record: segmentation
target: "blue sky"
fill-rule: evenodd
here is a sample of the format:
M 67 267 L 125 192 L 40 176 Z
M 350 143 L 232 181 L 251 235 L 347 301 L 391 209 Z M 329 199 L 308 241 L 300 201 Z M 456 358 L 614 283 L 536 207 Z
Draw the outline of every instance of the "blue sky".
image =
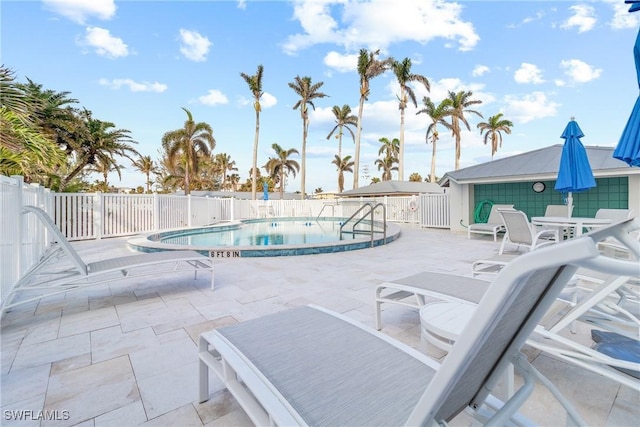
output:
M 412 72 L 428 77 L 432 91 L 414 86 L 419 101 L 426 94 L 438 103 L 450 91 L 471 90 L 483 103 L 475 108 L 487 118 L 500 112 L 515 124 L 495 158 L 562 143 L 560 136 L 569 119 L 574 116 L 585 134 L 583 144 L 615 147 L 639 92 L 632 51 L 639 24 L 640 13 L 630 13 L 623 0 L 579 1 L 468 1 L 450 2 L 423 0 L 221 1 L 141 1 L 79 0 L 1 1 L 1 35 L 2 63 L 15 71 L 18 81 L 28 78 L 54 91 L 67 91 L 99 119 L 114 122 L 118 128 L 129 129 L 140 153 L 157 158 L 163 133 L 183 126 L 186 116 L 181 107 L 191 110 L 195 120 L 211 124 L 217 143 L 214 153 L 227 152 L 237 164 L 242 182 L 248 177 L 254 136 L 255 116 L 248 87 L 239 73 L 254 74 L 259 63 L 264 66 L 263 91 L 258 164 L 262 166 L 273 153 L 271 144 L 301 150 L 302 126 L 299 111 L 291 109 L 298 97 L 287 85 L 298 75 L 311 77 L 329 97 L 315 101 L 316 109 L 311 115 L 307 151 L 306 190 L 310 193 L 319 186 L 328 192 L 337 190 L 337 173 L 331 161 L 337 152 L 337 140 L 325 138 L 334 126 L 333 106 L 347 104 L 357 113 L 359 91 L 356 59 L 359 48 L 380 49 L 383 57 L 412 58 Z M 368 166 L 370 176 L 380 176 L 375 163 L 381 137 L 399 138 L 398 86 L 391 72 L 372 81 L 371 94 L 364 110 L 361 163 Z M 406 109 L 405 177 L 415 171 L 427 177 L 431 159 L 431 145 L 424 142 L 428 116 L 415 114 L 420 106 Z M 491 151 L 475 126 L 482 119 L 469 115 L 471 132 L 463 132 L 461 168 L 491 160 Z M 437 146 L 437 176 L 454 169 L 454 140 L 443 130 Z M 116 186 L 142 186 L 145 178 L 128 166 L 120 182 L 115 175 L 109 181 Z M 349 136 L 343 140 L 343 155 L 352 154 L 354 145 Z M 288 180 L 287 191 L 300 190 L 299 176 Z M 351 188 L 353 176 L 347 173 L 345 188 Z

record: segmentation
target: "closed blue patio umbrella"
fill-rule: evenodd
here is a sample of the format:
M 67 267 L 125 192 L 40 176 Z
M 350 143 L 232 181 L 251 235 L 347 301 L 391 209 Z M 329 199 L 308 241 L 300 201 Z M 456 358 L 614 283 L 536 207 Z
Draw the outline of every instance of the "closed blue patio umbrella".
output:
M 263 184 L 263 200 L 267 201 L 268 199 L 269 201 L 268 185 L 267 181 L 266 183 L 265 181 Z
M 623 161 L 632 166 L 640 166 L 640 97 L 638 97 L 634 107 L 617 146 L 613 154 L 613 157 Z M 637 76 L 638 85 L 640 86 L 640 30 L 633 49 Z M 640 0 L 627 0 L 626 3 L 631 3 L 632 5 L 629 11 L 632 12 L 640 10 Z
M 565 141 L 563 148 L 555 186 L 555 190 L 559 191 L 563 193 L 567 193 L 567 204 L 568 212 L 572 212 L 573 200 L 572 193 L 585 191 L 596 186 L 596 184 L 586 151 L 580 139 L 584 135 L 578 125 L 572 117 L 561 136 Z

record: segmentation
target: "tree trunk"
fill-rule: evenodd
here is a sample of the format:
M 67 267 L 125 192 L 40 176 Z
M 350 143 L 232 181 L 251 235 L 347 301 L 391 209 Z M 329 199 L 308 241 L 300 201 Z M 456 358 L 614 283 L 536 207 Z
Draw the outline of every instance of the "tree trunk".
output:
M 435 170 L 436 164 L 436 142 L 435 139 L 432 143 L 432 152 L 431 167 L 430 182 L 435 184 L 436 180 Z
M 253 151 L 252 176 L 252 200 L 256 200 L 257 196 L 257 176 L 256 178 L 257 172 L 257 158 L 259 135 L 259 112 L 256 108 L 256 123 L 254 141 Z
M 398 164 L 399 162 L 398 169 L 399 181 L 404 181 L 404 128 L 405 114 L 405 110 L 402 105 L 400 108 L 400 114 L 401 118 L 400 123 L 400 138 L 399 149 Z M 404 93 L 401 94 L 404 96 Z
M 58 190 L 59 192 L 63 192 L 63 191 L 69 183 L 87 164 L 87 162 L 83 160 L 76 166 L 68 176 L 60 181 L 60 185 Z
M 301 200 L 305 200 L 305 189 L 306 167 L 306 144 L 308 128 L 308 118 L 305 116 L 303 119 L 303 140 L 302 144 L 301 175 Z
M 355 143 L 354 162 L 354 172 L 353 189 L 357 189 L 359 186 L 359 178 L 360 156 L 360 152 L 362 128 L 362 119 L 364 102 L 364 98 L 365 97 L 361 96 L 359 104 L 359 108 L 357 124 L 357 130 Z

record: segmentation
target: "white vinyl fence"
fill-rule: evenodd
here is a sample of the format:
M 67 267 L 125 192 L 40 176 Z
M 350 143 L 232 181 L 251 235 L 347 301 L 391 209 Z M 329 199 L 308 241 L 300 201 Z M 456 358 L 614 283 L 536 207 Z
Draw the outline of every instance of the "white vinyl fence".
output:
M 241 200 L 230 198 L 215 198 L 198 196 L 146 194 L 53 193 L 41 186 L 25 184 L 20 176 L 0 176 L 0 284 L 3 297 L 25 272 L 41 258 L 49 243 L 46 231 L 34 216 L 21 214 L 22 205 L 35 205 L 48 212 L 68 240 L 81 240 L 123 236 L 180 228 L 205 226 L 223 221 L 265 217 L 350 217 L 365 203 L 385 205 L 387 221 L 419 224 L 423 227 L 449 228 L 449 194 L 424 194 L 417 197 L 390 197 L 324 200 Z M 376 209 L 376 215 L 380 215 L 381 209 Z
M 22 206 L 27 205 L 38 206 L 51 213 L 52 201 L 52 193 L 43 187 L 36 185 L 24 184 L 21 176 L 8 177 L 0 175 L 0 302 L 4 299 L 13 286 L 26 271 L 40 259 L 48 246 L 49 240 L 45 228 L 31 215 L 25 215 L 21 213 Z

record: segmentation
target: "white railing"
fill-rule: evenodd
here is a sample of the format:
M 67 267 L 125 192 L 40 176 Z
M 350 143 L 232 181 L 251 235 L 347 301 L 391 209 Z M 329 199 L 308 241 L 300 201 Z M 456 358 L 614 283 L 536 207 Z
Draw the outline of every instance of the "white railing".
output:
M 48 247 L 49 241 L 45 228 L 31 215 L 24 215 L 21 213 L 23 205 L 32 205 L 40 207 L 49 212 L 52 210 L 52 194 L 46 189 L 38 185 L 25 184 L 22 177 L 18 176 L 7 177 L 0 175 L 0 302 L 4 299 L 13 286 L 26 271 L 40 259 Z

